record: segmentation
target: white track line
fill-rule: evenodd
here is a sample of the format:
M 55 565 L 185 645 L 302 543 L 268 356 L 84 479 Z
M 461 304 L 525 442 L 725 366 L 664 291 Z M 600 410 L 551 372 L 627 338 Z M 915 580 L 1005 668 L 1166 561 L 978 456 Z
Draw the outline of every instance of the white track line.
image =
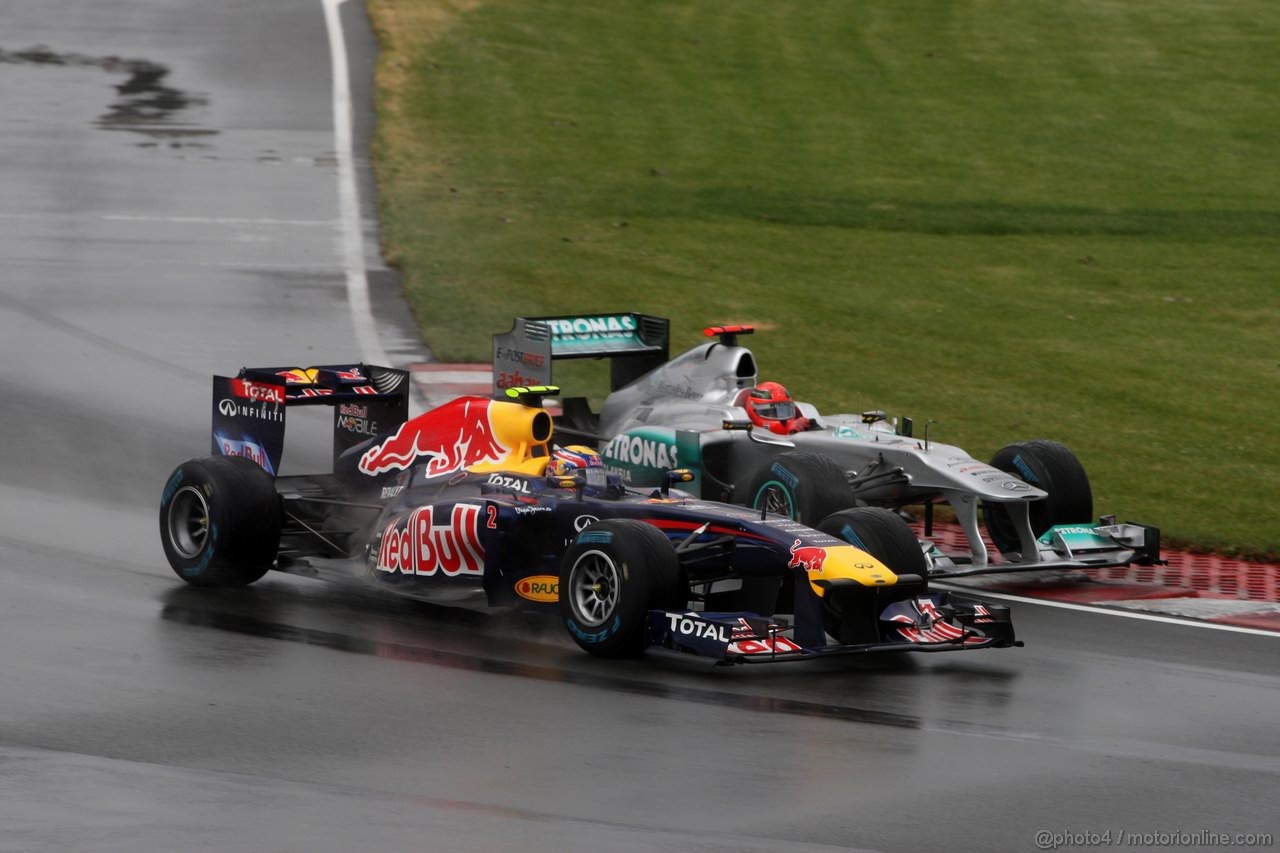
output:
M 1280 638 L 1280 632 L 1239 626 L 1227 625 L 1189 619 L 1134 612 L 1113 608 L 1064 602 L 992 592 L 979 588 L 967 587 L 961 585 L 931 581 L 930 586 L 970 595 L 980 598 L 992 598 L 1015 602 L 1133 619 L 1260 636 Z
M 392 366 L 380 342 L 372 315 L 365 264 L 358 191 L 353 160 L 351 96 L 345 34 L 342 28 L 340 6 L 347 0 L 322 0 L 330 48 L 333 80 L 333 108 L 336 158 L 338 166 L 340 214 L 342 233 L 342 255 L 346 278 L 348 304 L 355 331 L 357 345 L 366 363 Z

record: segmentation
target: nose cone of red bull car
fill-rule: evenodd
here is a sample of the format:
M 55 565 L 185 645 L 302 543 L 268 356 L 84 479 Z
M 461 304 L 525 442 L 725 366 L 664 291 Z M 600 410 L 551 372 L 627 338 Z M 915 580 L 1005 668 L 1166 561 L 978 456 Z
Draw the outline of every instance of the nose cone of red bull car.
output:
M 883 563 L 868 553 L 851 545 L 809 546 L 802 545 L 800 539 L 796 539 L 790 550 L 791 556 L 788 567 L 800 571 L 805 571 L 816 595 L 823 596 L 831 581 L 850 580 L 867 587 L 886 586 L 896 584 L 899 577 Z

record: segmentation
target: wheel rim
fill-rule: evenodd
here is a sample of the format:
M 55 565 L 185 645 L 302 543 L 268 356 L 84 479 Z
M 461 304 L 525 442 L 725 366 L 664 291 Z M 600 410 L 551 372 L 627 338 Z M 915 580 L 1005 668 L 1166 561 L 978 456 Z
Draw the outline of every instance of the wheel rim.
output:
M 758 509 L 763 508 L 766 512 L 783 515 L 789 518 L 795 519 L 794 505 L 790 494 L 781 483 L 771 481 L 762 486 L 757 493 L 753 506 Z
M 168 513 L 168 530 L 170 542 L 181 557 L 192 560 L 203 551 L 208 542 L 209 532 L 209 508 L 205 497 L 200 490 L 193 486 L 184 486 L 172 497 Z
M 618 568 L 611 558 L 599 551 L 587 551 L 575 561 L 570 574 L 570 601 L 576 618 L 590 628 L 604 624 L 612 614 L 618 602 L 621 577 Z

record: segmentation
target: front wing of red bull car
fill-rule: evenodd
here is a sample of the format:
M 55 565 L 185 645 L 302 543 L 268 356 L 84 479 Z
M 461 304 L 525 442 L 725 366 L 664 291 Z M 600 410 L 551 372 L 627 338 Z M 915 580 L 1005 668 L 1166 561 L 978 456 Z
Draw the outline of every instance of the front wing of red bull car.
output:
M 834 514 L 816 530 L 786 518 L 695 498 L 670 487 L 693 475 L 673 470 L 658 490 L 630 490 L 598 468 L 567 478 L 548 475 L 552 426 L 539 398 L 555 389 L 506 389 L 501 400 L 463 398 L 407 420 L 407 374 L 361 364 L 315 368 L 245 369 L 236 378 L 214 377 L 213 455 L 179 465 L 161 494 L 160 525 L 165 552 L 179 577 L 199 587 L 250 584 L 272 569 L 318 575 L 334 569 L 357 573 L 400 594 L 479 610 L 540 609 L 559 616 L 575 643 L 593 655 L 616 656 L 652 649 L 706 657 L 718 663 L 767 662 L 883 651 L 940 651 L 1017 645 L 1007 609 L 929 590 L 923 554 L 906 524 L 885 509 L 859 508 Z M 323 404 L 334 410 L 334 473 L 279 477 L 286 406 Z
M 688 581 L 688 608 L 651 610 L 648 619 L 648 645 L 653 648 L 710 657 L 724 664 L 793 661 L 828 656 L 903 651 L 933 652 L 1018 646 L 1008 608 L 929 589 L 924 558 L 909 527 L 891 512 L 876 508 L 859 508 L 835 513 L 814 529 L 779 515 L 766 514 L 689 498 L 680 507 L 689 513 L 714 513 L 726 520 L 691 540 L 674 540 L 677 552 L 689 547 L 703 549 L 700 559 L 680 560 Z M 650 522 L 661 526 L 672 523 L 659 518 Z

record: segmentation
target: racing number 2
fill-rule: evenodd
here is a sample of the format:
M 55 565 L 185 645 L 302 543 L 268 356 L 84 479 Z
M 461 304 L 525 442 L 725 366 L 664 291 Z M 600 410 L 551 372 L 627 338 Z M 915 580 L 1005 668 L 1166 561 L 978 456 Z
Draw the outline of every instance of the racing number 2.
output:
M 497 529 L 496 519 L 498 512 L 497 507 L 492 504 L 486 506 L 487 512 L 487 527 L 490 529 Z

